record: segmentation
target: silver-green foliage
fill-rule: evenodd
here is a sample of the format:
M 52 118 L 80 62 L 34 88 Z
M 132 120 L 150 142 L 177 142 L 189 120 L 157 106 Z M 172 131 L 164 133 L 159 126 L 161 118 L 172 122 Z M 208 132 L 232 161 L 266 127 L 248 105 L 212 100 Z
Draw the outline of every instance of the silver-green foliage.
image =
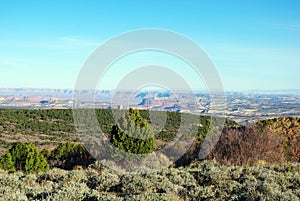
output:
M 276 200 L 300 200 L 300 163 L 283 166 L 255 166 L 251 167 L 229 166 L 220 165 L 214 162 L 205 161 L 191 164 L 189 167 L 179 168 L 167 168 L 157 172 L 138 174 L 120 174 L 107 168 L 93 169 L 92 166 L 85 170 L 76 170 L 68 171 L 55 168 L 44 173 L 32 174 L 27 174 L 20 172 L 9 174 L 8 171 L 0 170 L 0 200 L 90 200 L 168 200 Z

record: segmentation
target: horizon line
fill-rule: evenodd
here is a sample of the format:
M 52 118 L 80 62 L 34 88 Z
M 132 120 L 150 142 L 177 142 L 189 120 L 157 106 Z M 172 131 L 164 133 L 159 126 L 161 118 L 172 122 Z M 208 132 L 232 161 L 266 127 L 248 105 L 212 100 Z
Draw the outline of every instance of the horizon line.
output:
M 134 89 L 124 89 L 120 90 L 110 89 L 84 89 L 64 88 L 51 88 L 43 87 L 39 88 L 35 87 L 0 87 L 0 92 L 4 90 L 50 90 L 48 91 L 55 90 L 66 90 L 74 92 L 75 91 L 111 91 L 124 92 L 137 91 Z M 212 89 L 212 90 L 201 88 L 193 88 L 195 89 L 191 89 L 191 91 L 196 92 L 201 92 L 220 91 L 224 91 L 225 93 L 232 92 L 280 92 L 288 92 L 299 91 L 300 93 L 300 87 L 299 89 L 295 88 L 285 89 L 230 89 L 218 90 Z M 169 91 L 171 90 L 161 89 L 147 89 L 139 91 L 144 92 L 150 91 L 149 92 L 153 91 L 154 92 L 164 91 L 164 92 Z M 177 89 L 173 91 L 180 92 L 184 92 L 188 90 Z

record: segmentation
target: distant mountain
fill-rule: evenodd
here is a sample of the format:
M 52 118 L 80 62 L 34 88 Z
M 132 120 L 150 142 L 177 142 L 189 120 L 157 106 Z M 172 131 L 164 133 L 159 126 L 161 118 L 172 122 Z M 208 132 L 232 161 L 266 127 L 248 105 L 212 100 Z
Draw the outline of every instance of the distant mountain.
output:
M 246 90 L 242 92 L 245 92 L 257 94 L 299 94 L 300 96 L 300 89 L 284 89 L 272 90 L 264 89 L 266 90 L 260 89 L 255 89 L 251 90 Z
M 0 96 L 38 96 L 49 97 L 68 98 L 72 98 L 73 94 L 73 90 L 69 89 L 45 89 L 27 88 L 0 88 Z

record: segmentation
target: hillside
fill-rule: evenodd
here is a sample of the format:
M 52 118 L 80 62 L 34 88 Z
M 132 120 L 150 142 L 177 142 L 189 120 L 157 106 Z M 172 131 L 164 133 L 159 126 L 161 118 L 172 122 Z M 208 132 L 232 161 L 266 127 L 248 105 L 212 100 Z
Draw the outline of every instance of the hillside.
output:
M 41 110 L 19 109 L 0 109 L 0 141 L 1 145 L 0 150 L 0 155 L 3 154 L 9 143 L 18 142 L 32 142 L 36 144 L 41 151 L 44 148 L 51 150 L 62 142 L 73 142 L 78 143 L 81 141 L 75 131 L 72 110 L 70 109 L 49 109 Z M 174 138 L 180 125 L 181 119 L 181 114 L 173 112 L 166 112 L 167 118 L 163 130 L 159 132 L 154 128 L 156 134 L 157 146 L 162 146 Z M 96 113 L 101 130 L 108 135 L 111 131 L 112 127 L 115 122 L 112 110 L 108 109 L 96 109 Z M 187 118 L 197 119 L 201 122 L 209 121 L 210 117 L 202 117 L 190 114 Z M 149 114 L 146 110 L 141 110 L 140 113 L 147 121 L 150 121 Z M 226 126 L 234 126 L 238 125 L 234 121 L 226 120 Z M 155 113 L 161 113 L 158 111 L 152 111 Z M 187 132 L 188 128 L 186 128 Z
M 233 164 L 240 165 L 244 163 L 243 159 L 239 159 L 241 162 L 231 161 L 225 157 L 236 158 L 241 158 L 242 153 L 248 154 L 249 165 L 254 164 L 259 160 L 263 160 L 272 163 L 295 162 L 299 162 L 300 158 L 300 119 L 297 117 L 281 117 L 267 120 L 261 120 L 247 127 L 239 125 L 233 121 L 226 119 L 221 138 L 218 143 L 215 150 L 207 157 L 211 159 L 219 159 L 218 161 L 227 164 Z M 51 109 L 39 110 L 17 109 L 0 109 L 0 155 L 3 155 L 10 146 L 11 143 L 18 142 L 33 142 L 41 152 L 44 148 L 49 151 L 53 150 L 63 142 L 81 143 L 75 131 L 72 110 L 70 109 Z M 163 129 L 159 131 L 154 127 L 155 137 L 155 146 L 154 150 L 158 150 L 162 148 L 172 141 L 179 129 L 181 120 L 181 113 L 167 112 L 167 118 Z M 209 116 L 199 116 L 191 114 L 187 117 L 197 119 L 198 131 L 195 136 L 195 142 L 190 148 L 189 152 L 179 160 L 179 165 L 187 165 L 192 161 L 196 159 L 203 140 L 204 139 L 211 120 Z M 97 109 L 96 113 L 101 130 L 109 136 L 115 122 L 112 110 L 108 109 Z M 140 110 L 140 115 L 150 123 L 149 113 L 145 110 Z M 232 149 L 231 157 L 223 154 L 225 148 L 228 154 Z M 254 150 L 260 150 L 260 153 L 254 153 L 255 157 L 251 155 Z M 184 128 L 186 132 L 189 132 L 189 128 Z M 239 146 L 233 146 L 233 144 L 239 144 Z M 161 113 L 157 110 L 155 113 Z
M 134 172 L 140 174 L 126 174 L 114 171 L 104 166 L 94 159 L 87 151 L 76 134 L 73 122 L 72 110 L 44 110 L 0 109 L 0 133 L 2 156 L 0 162 L 0 167 L 7 170 L 0 170 L 0 200 L 160 200 L 257 200 L 263 197 L 272 200 L 300 200 L 300 159 L 299 155 L 300 139 L 300 119 L 296 117 L 277 118 L 268 120 L 262 120 L 248 126 L 242 126 L 232 121 L 226 120 L 220 139 L 213 150 L 204 161 L 198 161 L 198 154 L 210 125 L 211 117 L 191 115 L 187 117 L 197 119 L 198 130 L 194 142 L 186 154 L 179 159 L 174 166 L 162 169 L 155 172 Z M 181 120 L 181 113 L 167 112 L 167 119 L 164 129 L 155 136 L 155 145 L 154 150 L 159 150 L 174 139 L 179 128 Z M 114 123 L 112 111 L 107 109 L 100 109 L 95 111 L 102 131 L 109 135 Z M 150 121 L 148 111 L 140 110 L 140 118 Z M 184 128 L 187 133 L 189 128 Z

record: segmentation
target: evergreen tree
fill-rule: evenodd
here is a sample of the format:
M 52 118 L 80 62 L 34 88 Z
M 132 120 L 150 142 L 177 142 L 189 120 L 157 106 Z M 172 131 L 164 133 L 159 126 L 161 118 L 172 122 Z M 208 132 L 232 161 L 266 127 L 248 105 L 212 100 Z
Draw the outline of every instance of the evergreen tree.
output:
M 19 142 L 15 143 L 12 146 L 1 159 L 1 167 L 4 169 L 11 169 L 11 171 L 17 170 L 21 170 L 25 172 L 26 173 L 30 173 L 43 171 L 47 171 L 49 168 L 49 166 L 44 156 L 41 154 L 33 143 L 26 144 Z M 13 170 L 12 165 L 13 163 L 14 168 Z
M 208 132 L 211 125 L 211 119 L 208 117 L 200 117 L 200 124 L 198 128 L 197 137 L 197 142 L 198 146 L 201 146 Z
M 11 173 L 15 172 L 14 161 L 13 163 L 12 157 L 10 153 L 11 152 L 6 152 L 6 153 L 2 158 L 0 162 L 0 168 L 6 170 L 10 173 Z
M 31 144 L 29 149 L 30 149 L 27 155 L 25 163 L 25 168 L 24 168 L 26 173 L 38 172 L 42 171 L 44 172 L 48 170 L 49 168 L 49 166 L 46 159 L 45 158 L 36 148 L 32 146 L 34 144 Z
M 154 135 L 153 131 L 146 120 L 142 118 L 138 110 L 130 109 L 129 110 L 128 114 L 124 113 L 122 117 L 119 120 L 117 124 L 112 127 L 111 133 L 111 137 L 110 141 L 115 147 L 128 153 L 137 154 L 148 154 L 152 152 L 154 147 Z M 118 158 L 122 159 L 124 156 L 117 155 Z

